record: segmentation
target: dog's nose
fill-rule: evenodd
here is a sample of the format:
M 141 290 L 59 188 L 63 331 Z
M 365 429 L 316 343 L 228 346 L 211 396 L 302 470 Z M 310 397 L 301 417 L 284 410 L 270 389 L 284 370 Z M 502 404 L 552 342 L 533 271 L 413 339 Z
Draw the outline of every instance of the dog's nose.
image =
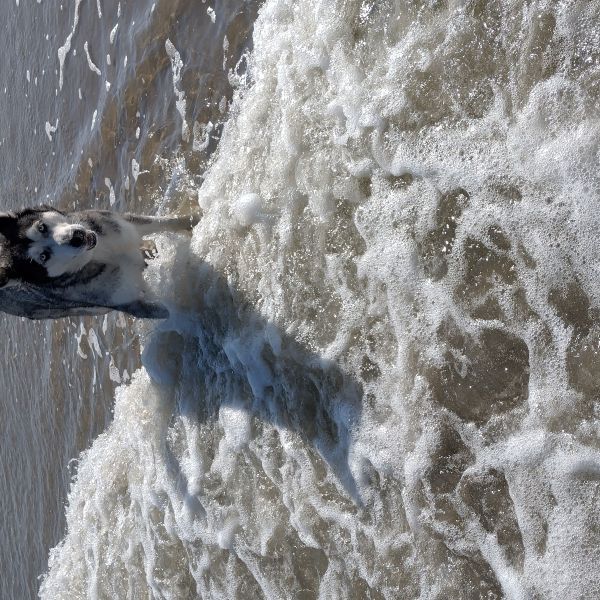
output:
M 85 242 L 85 231 L 82 229 L 75 229 L 72 234 L 71 240 L 69 242 L 71 246 L 76 247 L 81 247 Z

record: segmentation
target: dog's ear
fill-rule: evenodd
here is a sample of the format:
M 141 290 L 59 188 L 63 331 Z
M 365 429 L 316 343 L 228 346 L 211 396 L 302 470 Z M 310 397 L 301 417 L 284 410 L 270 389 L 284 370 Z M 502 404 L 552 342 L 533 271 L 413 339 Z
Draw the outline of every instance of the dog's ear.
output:
M 0 288 L 4 287 L 8 284 L 11 279 L 12 271 L 12 261 L 10 256 L 5 252 L 4 248 L 0 244 Z
M 10 279 L 9 272 L 8 268 L 0 267 L 0 289 L 6 286 L 8 283 Z
M 14 231 L 16 227 L 16 215 L 11 212 L 0 212 L 0 234 L 4 235 L 5 237 L 9 237 Z

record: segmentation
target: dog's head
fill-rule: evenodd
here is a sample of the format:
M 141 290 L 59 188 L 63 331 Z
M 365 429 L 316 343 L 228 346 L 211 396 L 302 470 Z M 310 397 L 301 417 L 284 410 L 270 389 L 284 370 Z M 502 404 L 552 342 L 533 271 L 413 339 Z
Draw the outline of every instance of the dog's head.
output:
M 42 283 L 68 273 L 74 273 L 81 269 L 90 259 L 89 251 L 95 247 L 97 242 L 96 234 L 81 223 L 74 222 L 65 214 L 51 207 L 43 205 L 35 208 L 27 208 L 17 212 L 0 213 L 0 233 L 3 238 L 0 244 L 0 286 L 4 286 L 11 280 L 16 279 L 33 283 Z

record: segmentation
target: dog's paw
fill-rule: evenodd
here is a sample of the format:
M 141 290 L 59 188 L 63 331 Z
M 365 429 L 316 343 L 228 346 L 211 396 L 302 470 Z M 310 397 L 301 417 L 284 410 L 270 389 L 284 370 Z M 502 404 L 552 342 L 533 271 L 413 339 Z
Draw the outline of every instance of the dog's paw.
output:
M 184 216 L 178 218 L 181 224 L 181 229 L 183 230 L 192 231 L 195 226 L 199 223 L 202 217 L 202 211 L 198 208 L 193 210 L 188 214 Z
M 149 260 L 156 258 L 158 254 L 157 248 L 155 242 L 152 240 L 143 240 L 140 248 L 143 258 Z
M 197 225 L 200 221 L 202 217 L 202 211 L 199 209 L 191 213 L 189 217 L 190 221 L 190 229 L 191 229 Z

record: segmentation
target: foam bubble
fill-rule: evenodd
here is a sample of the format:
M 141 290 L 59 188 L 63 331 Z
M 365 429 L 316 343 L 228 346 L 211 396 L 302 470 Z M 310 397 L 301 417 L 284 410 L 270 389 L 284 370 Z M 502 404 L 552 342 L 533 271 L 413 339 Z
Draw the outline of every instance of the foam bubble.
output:
M 248 226 L 258 221 L 260 217 L 260 212 L 262 208 L 262 199 L 258 194 L 252 193 L 247 193 L 240 196 L 235 204 L 234 208 L 235 218 L 241 225 Z

